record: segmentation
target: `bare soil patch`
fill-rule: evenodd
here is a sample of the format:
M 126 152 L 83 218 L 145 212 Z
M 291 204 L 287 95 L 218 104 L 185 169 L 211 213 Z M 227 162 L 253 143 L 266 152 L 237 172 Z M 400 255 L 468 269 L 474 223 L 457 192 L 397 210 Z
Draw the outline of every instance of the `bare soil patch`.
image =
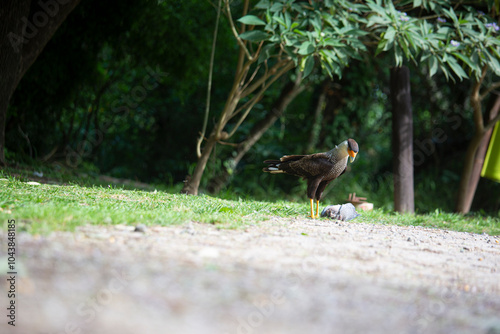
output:
M 272 219 L 244 229 L 229 230 L 206 224 L 191 223 L 180 226 L 150 226 L 143 232 L 134 232 L 134 227 L 119 225 L 81 227 L 75 232 L 57 232 L 45 237 L 24 234 L 18 235 L 17 327 L 13 328 L 3 320 L 0 326 L 1 333 L 291 333 L 500 333 L 500 241 L 499 237 L 424 228 L 304 219 Z M 6 249 L 6 234 L 1 239 L 3 255 Z

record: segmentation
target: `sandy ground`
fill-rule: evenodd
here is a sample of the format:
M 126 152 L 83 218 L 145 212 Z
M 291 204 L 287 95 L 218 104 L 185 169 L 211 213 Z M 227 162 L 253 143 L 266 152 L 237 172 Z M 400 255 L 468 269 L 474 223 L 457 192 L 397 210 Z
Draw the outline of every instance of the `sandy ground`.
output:
M 5 292 L 0 298 L 2 312 L 0 333 L 245 333 L 473 333 L 500 334 L 500 237 L 414 227 L 407 227 L 321 220 L 273 218 L 245 229 L 229 230 L 206 224 L 190 223 L 182 226 L 162 227 L 149 227 L 143 232 L 136 232 L 132 226 L 83 226 L 73 233 L 59 232 L 44 237 L 21 234 L 17 236 L 16 327 L 9 326 L 6 319 L 8 300 Z M 7 236 L 3 233 L 1 240 L 0 274 L 7 272 L 5 252 Z M 9 286 L 3 277 L 6 292 Z

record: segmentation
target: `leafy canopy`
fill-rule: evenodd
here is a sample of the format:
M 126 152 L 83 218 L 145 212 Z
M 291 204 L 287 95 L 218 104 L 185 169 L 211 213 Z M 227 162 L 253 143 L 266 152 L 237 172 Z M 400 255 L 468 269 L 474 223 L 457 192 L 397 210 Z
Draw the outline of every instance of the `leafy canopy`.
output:
M 289 56 L 307 77 L 311 73 L 317 60 L 328 75 L 341 77 L 343 68 L 347 66 L 352 59 L 362 59 L 363 55 L 391 54 L 396 66 L 401 66 L 405 58 L 410 61 L 428 64 L 430 76 L 441 70 L 448 79 L 456 77 L 460 80 L 471 77 L 479 78 L 484 67 L 491 69 L 496 75 L 500 75 L 500 52 L 499 27 L 487 12 L 495 16 L 499 9 L 494 0 L 479 2 L 475 7 L 444 0 L 431 1 L 427 0 L 401 1 L 396 3 L 382 0 L 357 2 L 331 0 L 307 2 L 288 0 L 261 0 L 254 8 L 252 13 L 239 19 L 240 23 L 251 26 L 251 29 L 240 34 L 240 38 L 256 44 L 262 49 L 259 59 L 259 64 L 275 57 Z

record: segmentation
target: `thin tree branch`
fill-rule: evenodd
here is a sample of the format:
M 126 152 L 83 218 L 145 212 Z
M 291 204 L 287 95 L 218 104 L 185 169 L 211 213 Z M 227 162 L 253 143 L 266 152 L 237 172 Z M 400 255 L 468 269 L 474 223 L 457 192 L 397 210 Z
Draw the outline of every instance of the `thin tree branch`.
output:
M 236 70 L 237 68 L 236 73 L 240 73 L 239 72 L 243 66 L 243 64 L 245 60 L 245 53 L 244 49 L 240 47 L 239 49 L 238 60 Z M 243 11 L 242 15 L 244 16 L 247 14 L 249 5 L 249 0 L 245 0 L 243 8 Z M 246 28 L 246 25 L 242 25 L 240 32 L 242 33 L 245 32 Z
M 253 73 L 249 79 L 246 84 L 244 84 L 241 88 L 242 91 L 244 91 L 248 86 L 255 78 L 258 72 L 261 67 L 261 65 L 258 65 L 253 72 Z
M 248 107 L 248 105 L 252 104 L 256 96 L 254 96 L 246 102 L 246 103 L 241 106 L 235 111 L 232 114 L 229 118 L 228 120 L 229 120 L 238 115 L 240 112 Z
M 238 143 L 235 143 L 227 142 L 219 140 L 218 143 L 224 145 L 228 146 L 237 147 L 241 144 Z
M 228 138 L 232 137 L 236 131 L 248 115 L 251 110 L 256 103 L 260 100 L 264 93 L 277 79 L 290 70 L 294 67 L 294 62 L 290 61 L 278 71 L 261 89 L 256 95 L 253 102 L 247 107 L 247 109 L 235 125 L 227 137 Z
M 243 110 L 246 109 L 249 104 L 253 103 L 255 96 L 249 100 L 243 105 L 237 109 L 228 117 L 228 121 L 234 117 L 238 114 Z M 241 91 L 244 91 L 248 86 L 254 79 L 258 72 L 261 66 L 259 65 L 254 71 L 251 77 L 244 86 L 241 87 Z M 265 76 L 268 73 L 267 60 L 265 64 L 266 65 Z
M 222 0 L 219 0 L 217 8 L 217 12 L 216 23 L 214 30 L 212 47 L 210 59 L 208 81 L 207 90 L 206 105 L 203 124 L 202 129 L 200 136 L 197 141 L 196 149 L 197 157 L 200 158 L 201 156 L 201 144 L 205 135 L 207 126 L 210 107 L 213 69 L 214 60 L 216 45 L 218 31 L 219 21 L 222 4 Z
M 264 75 L 260 78 L 253 84 L 249 87 L 244 90 L 241 94 L 241 98 L 243 98 L 247 96 L 253 92 L 260 86 L 265 83 L 266 80 L 280 70 L 284 65 L 286 66 L 290 66 L 290 64 L 291 60 L 286 59 L 288 60 L 282 60 L 277 63 Z
M 487 66 L 485 65 L 482 70 L 482 74 L 480 79 L 474 83 L 471 94 L 471 99 L 470 103 L 473 110 L 473 117 L 475 128 L 477 133 L 482 133 L 484 130 L 484 124 L 482 112 L 480 96 L 479 93 L 481 85 L 484 80 L 487 70 Z
M 241 75 L 235 77 L 237 84 L 238 82 L 238 87 L 241 87 L 239 91 L 243 91 L 252 81 L 255 77 L 260 67 L 260 65 L 255 69 L 250 79 L 247 80 L 246 77 L 249 71 L 252 64 L 256 62 L 261 51 L 262 46 L 264 42 L 261 42 L 258 47 L 257 51 L 254 54 L 253 59 L 247 61 L 244 65 L 239 62 L 244 60 L 244 53 L 240 53 L 241 57 L 238 62 L 237 73 L 241 70 Z M 244 84 L 246 80 L 247 84 Z
M 485 133 L 490 129 L 499 121 L 500 121 L 500 113 L 498 113 L 495 118 L 494 118 L 488 122 L 484 128 L 484 131 Z
M 237 41 L 240 46 L 244 51 L 249 61 L 253 61 L 254 59 L 250 53 L 242 39 L 240 38 L 233 21 L 229 3 L 229 0 L 225 0 L 226 8 L 228 16 L 230 27 Z
M 488 88 L 484 93 L 480 95 L 480 99 L 482 100 L 490 93 L 494 90 L 500 88 L 500 82 L 495 82 L 497 83 L 494 83 L 489 87 Z
M 230 100 L 229 97 L 225 105 L 216 127 L 215 132 L 216 136 L 221 133 L 222 130 L 230 119 L 234 116 L 236 107 L 239 102 L 242 98 L 241 94 L 242 90 L 241 86 L 242 86 L 250 67 L 254 61 L 248 60 L 243 66 L 241 73 L 237 72 L 236 76 L 236 80 L 234 81 L 233 86 L 229 94 Z

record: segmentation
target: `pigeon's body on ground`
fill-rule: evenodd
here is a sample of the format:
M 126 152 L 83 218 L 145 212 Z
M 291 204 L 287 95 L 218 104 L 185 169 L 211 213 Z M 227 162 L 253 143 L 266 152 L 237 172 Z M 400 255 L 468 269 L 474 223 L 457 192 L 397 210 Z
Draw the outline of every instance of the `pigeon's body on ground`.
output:
M 357 213 L 354 205 L 350 203 L 339 205 L 332 205 L 325 207 L 321 213 L 321 217 L 328 217 L 334 219 L 345 221 L 349 221 L 361 215 Z

